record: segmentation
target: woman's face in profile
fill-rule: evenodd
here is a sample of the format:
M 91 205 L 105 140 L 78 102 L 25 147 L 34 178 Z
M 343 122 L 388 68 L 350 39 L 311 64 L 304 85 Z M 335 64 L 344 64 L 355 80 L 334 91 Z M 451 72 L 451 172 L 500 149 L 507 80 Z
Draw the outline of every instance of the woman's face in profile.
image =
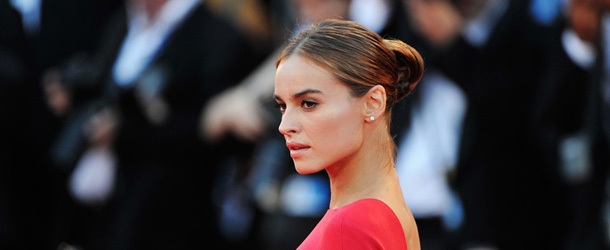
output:
M 354 160 L 354 155 L 360 147 L 363 141 L 364 109 L 362 98 L 352 97 L 348 88 L 329 73 L 308 59 L 295 54 L 284 58 L 277 69 L 275 81 L 275 98 L 282 113 L 282 120 L 278 129 L 284 136 L 297 171 L 302 174 L 314 173 L 328 167 L 343 166 Z

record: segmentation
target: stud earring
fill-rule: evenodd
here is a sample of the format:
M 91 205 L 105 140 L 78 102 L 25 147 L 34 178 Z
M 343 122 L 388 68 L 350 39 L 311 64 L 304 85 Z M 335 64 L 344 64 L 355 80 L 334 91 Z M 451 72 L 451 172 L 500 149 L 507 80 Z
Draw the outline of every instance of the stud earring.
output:
M 373 117 L 372 115 L 369 119 L 372 121 L 376 120 L 375 119 L 374 115 Z

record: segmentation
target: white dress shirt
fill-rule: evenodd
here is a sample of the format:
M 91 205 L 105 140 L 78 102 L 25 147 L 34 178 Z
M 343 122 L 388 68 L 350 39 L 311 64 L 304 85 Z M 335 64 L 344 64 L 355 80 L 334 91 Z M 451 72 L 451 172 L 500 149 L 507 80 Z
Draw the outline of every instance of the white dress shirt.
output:
M 142 7 L 133 4 L 128 6 L 128 33 L 123 42 L 121 49 L 113 67 L 113 78 L 119 86 L 129 86 L 147 67 L 153 60 L 162 47 L 164 43 L 175 29 L 201 1 L 199 0 L 171 0 L 165 4 L 154 19 L 149 19 Z
M 437 71 L 430 71 L 422 81 L 420 102 L 414 107 L 411 117 L 411 124 L 400 145 L 397 158 L 396 167 L 405 201 L 416 218 L 421 218 L 437 216 L 443 216 L 450 208 L 452 200 L 452 194 L 446 178 L 447 172 L 455 167 L 458 157 L 459 143 L 461 135 L 461 129 L 467 103 L 465 95 L 461 89 Z
M 377 33 L 381 32 L 386 25 L 391 15 L 391 9 L 390 2 L 386 0 L 352 0 L 349 6 L 348 15 L 350 19 Z
M 466 41 L 468 41 L 472 45 L 478 47 L 485 45 L 495 25 L 501 18 L 508 8 L 510 3 L 508 0 L 488 0 L 482 10 L 478 13 L 476 17 L 466 21 L 465 25 L 462 31 L 462 35 Z
M 38 32 L 40 28 L 41 8 L 42 4 L 42 0 L 10 0 L 11 5 L 18 11 L 21 13 L 23 25 L 24 30 L 27 35 L 32 36 Z

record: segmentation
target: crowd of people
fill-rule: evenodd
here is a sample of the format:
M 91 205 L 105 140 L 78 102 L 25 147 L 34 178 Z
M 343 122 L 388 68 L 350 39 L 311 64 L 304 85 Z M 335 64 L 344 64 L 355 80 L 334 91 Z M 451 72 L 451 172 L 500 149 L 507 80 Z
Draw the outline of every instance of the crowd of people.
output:
M 422 249 L 610 249 L 610 177 L 608 172 L 610 132 L 610 1 L 604 0 L 132 0 L 9 0 L 0 2 L 0 192 L 0 249 L 202 249 L 212 245 L 222 249 L 295 249 L 328 209 L 329 185 L 325 172 L 305 176 L 296 173 L 278 126 L 282 115 L 273 105 L 273 86 L 277 56 L 288 40 L 308 25 L 330 18 L 354 20 L 386 38 L 397 38 L 419 50 L 427 69 L 415 92 L 393 107 L 391 132 L 398 148 L 395 160 L 405 200 L 417 221 Z

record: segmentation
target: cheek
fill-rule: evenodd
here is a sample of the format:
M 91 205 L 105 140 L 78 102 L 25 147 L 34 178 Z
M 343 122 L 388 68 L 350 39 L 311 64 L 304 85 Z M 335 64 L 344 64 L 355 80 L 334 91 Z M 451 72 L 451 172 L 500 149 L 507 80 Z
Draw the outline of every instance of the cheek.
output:
M 327 160 L 326 164 L 331 164 L 336 161 L 351 154 L 359 148 L 362 142 L 362 130 L 363 122 L 358 112 L 349 107 L 341 107 L 327 113 L 323 119 L 317 119 L 316 124 L 312 124 L 312 129 L 310 136 L 317 152 L 321 158 Z

